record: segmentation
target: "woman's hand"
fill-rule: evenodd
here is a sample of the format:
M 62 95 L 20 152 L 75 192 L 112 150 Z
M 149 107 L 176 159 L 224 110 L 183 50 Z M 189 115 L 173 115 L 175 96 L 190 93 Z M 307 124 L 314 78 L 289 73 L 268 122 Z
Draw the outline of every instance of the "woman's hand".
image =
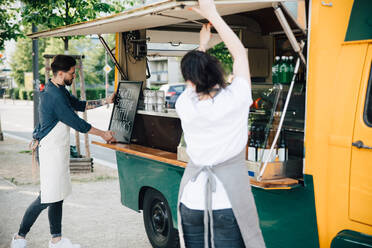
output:
M 210 42 L 211 34 L 211 26 L 212 26 L 209 22 L 208 24 L 204 24 L 200 32 L 200 43 L 199 50 L 205 52 L 208 46 L 209 40 Z
M 210 16 L 215 14 L 218 13 L 215 5 L 214 0 L 199 0 L 199 8 L 195 7 L 191 8 L 193 10 L 198 13 L 204 17 L 209 20 Z
M 244 46 L 239 38 L 227 24 L 218 13 L 215 5 L 213 0 L 199 0 L 199 7 L 190 8 L 209 20 L 218 33 L 220 37 L 225 44 L 233 58 L 234 61 L 233 66 L 233 72 L 234 76 L 239 77 L 245 78 L 250 85 L 250 78 L 249 65 L 247 56 L 247 52 Z

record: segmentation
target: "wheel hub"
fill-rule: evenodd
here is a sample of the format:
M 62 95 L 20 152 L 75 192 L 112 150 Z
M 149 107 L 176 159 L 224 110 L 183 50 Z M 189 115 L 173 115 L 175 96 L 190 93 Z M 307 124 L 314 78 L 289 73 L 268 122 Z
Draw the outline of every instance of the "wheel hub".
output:
M 166 232 L 168 221 L 168 217 L 166 211 L 165 206 L 163 202 L 157 202 L 157 203 L 153 205 L 151 213 L 152 224 L 155 232 L 159 234 L 164 234 L 165 230 Z

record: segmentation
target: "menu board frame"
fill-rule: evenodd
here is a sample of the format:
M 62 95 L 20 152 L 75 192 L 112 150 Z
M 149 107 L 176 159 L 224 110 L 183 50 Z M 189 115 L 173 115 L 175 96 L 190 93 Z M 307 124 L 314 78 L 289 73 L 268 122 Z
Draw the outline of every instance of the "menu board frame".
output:
M 118 143 L 130 144 L 132 133 L 134 126 L 135 118 L 137 114 L 137 110 L 140 96 L 142 89 L 143 81 L 119 81 L 118 86 L 116 90 L 116 96 L 115 96 L 113 109 L 111 115 L 109 126 L 109 130 L 113 131 L 115 132 L 114 136 Z M 124 132 L 118 133 L 117 129 L 113 128 L 114 120 L 118 120 L 117 117 L 124 118 L 129 124 L 129 128 Z M 130 109 L 127 113 L 124 108 L 128 106 L 128 101 L 120 102 L 121 99 L 125 99 L 126 96 L 132 99 L 132 103 L 129 103 Z M 132 93 L 125 93 L 122 91 L 127 90 L 130 88 L 136 92 Z M 117 112 L 121 108 L 125 110 L 124 111 Z

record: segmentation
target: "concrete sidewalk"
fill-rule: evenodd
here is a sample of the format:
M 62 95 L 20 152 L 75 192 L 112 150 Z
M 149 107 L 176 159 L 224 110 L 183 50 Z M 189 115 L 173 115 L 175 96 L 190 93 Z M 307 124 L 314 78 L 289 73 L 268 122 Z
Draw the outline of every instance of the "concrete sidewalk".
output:
M 141 214 L 122 206 L 120 202 L 120 193 L 116 170 L 95 164 L 95 173 L 73 175 L 73 194 L 65 200 L 63 214 L 63 236 L 70 238 L 73 242 L 81 244 L 83 248 L 122 248 L 128 247 L 151 248 L 146 235 Z M 23 215 L 27 207 L 37 196 L 40 186 L 32 180 L 31 171 L 31 156 L 27 152 L 27 143 L 17 140 L 6 138 L 6 140 L 0 143 L 0 248 L 8 248 L 12 234 L 17 232 Z M 48 247 L 48 242 L 50 238 L 47 211 L 44 211 L 35 223 L 27 237 L 29 248 L 39 248 Z

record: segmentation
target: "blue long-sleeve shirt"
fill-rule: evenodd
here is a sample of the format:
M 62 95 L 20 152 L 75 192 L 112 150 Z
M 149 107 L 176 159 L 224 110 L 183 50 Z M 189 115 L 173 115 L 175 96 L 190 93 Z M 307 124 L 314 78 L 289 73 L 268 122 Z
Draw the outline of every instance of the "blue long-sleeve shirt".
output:
M 77 115 L 74 111 L 85 111 L 86 105 L 86 101 L 81 101 L 67 91 L 65 87 L 61 86 L 57 87 L 50 81 L 46 85 L 45 89 L 40 93 L 39 112 L 39 124 L 33 133 L 33 138 L 39 140 L 45 137 L 57 124 L 60 121 L 65 124 L 82 133 L 87 133 L 91 129 L 91 125 Z

